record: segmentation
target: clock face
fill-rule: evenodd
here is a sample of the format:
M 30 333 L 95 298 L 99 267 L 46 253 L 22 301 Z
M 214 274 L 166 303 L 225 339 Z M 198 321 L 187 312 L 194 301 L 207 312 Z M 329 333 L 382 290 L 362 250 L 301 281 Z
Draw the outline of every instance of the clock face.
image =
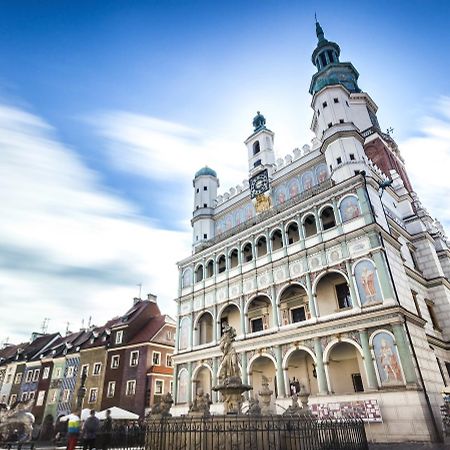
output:
M 269 190 L 269 181 L 267 169 L 266 169 L 252 177 L 249 181 L 250 193 L 252 199 L 265 192 Z

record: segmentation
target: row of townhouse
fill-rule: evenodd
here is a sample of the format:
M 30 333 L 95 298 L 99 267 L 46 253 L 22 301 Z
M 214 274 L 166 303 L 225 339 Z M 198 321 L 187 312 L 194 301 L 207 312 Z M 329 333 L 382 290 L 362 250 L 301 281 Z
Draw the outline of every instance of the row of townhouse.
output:
M 38 428 L 53 425 L 60 417 L 77 409 L 78 398 L 83 378 L 85 389 L 81 407 L 99 410 L 116 406 L 129 410 L 143 417 L 159 397 L 172 390 L 172 355 L 174 347 L 175 321 L 170 317 L 161 313 L 155 297 L 150 293 L 147 300 L 135 299 L 132 307 L 124 315 L 110 320 L 101 327 L 95 326 L 62 336 L 58 333 L 50 334 L 34 333 L 30 342 L 17 345 L 6 345 L 0 351 L 0 403 L 12 406 L 18 402 L 24 402 L 34 399 L 32 410 Z

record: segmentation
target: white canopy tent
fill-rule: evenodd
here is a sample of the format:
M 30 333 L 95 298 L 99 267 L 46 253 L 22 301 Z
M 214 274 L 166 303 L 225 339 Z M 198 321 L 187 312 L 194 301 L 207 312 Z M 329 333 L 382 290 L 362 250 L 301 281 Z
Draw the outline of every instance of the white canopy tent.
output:
M 97 413 L 96 412 L 96 417 L 101 420 L 104 420 L 106 417 L 106 411 L 109 409 L 111 413 L 111 418 L 114 420 L 138 420 L 140 416 L 136 414 L 124 409 L 115 406 L 104 410 Z
M 81 412 L 81 418 L 80 416 L 81 421 L 84 421 L 89 417 L 90 413 L 90 409 L 88 408 L 84 408 Z M 65 422 L 63 421 L 68 421 L 72 415 L 75 415 L 72 413 L 69 414 L 61 417 L 60 418 L 59 420 Z

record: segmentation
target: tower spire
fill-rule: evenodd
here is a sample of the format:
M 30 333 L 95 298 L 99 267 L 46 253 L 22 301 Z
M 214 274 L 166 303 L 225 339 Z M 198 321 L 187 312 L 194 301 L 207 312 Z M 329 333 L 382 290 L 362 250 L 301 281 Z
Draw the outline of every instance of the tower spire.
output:
M 320 24 L 317 19 L 317 15 L 315 13 L 315 18 L 316 34 L 319 42 L 324 41 L 325 39 L 323 30 Z

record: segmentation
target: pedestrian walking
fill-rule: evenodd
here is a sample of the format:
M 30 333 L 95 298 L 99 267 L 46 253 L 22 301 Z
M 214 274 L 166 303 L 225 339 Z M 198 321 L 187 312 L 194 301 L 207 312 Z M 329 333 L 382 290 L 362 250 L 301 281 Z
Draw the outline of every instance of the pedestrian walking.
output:
M 100 421 L 95 415 L 95 410 L 90 410 L 90 416 L 86 420 L 83 426 L 82 434 L 83 440 L 83 450 L 88 450 L 86 449 L 93 450 L 96 446 L 96 441 L 97 433 L 99 429 L 100 425 Z
M 108 450 L 111 443 L 112 433 L 112 429 L 113 425 L 112 424 L 111 411 L 108 409 L 106 412 L 106 417 L 101 427 L 103 439 L 102 446 L 102 450 Z
M 75 450 L 78 440 L 80 432 L 80 418 L 78 413 L 73 413 L 69 415 L 68 422 L 67 437 L 68 435 L 67 446 L 67 450 Z

